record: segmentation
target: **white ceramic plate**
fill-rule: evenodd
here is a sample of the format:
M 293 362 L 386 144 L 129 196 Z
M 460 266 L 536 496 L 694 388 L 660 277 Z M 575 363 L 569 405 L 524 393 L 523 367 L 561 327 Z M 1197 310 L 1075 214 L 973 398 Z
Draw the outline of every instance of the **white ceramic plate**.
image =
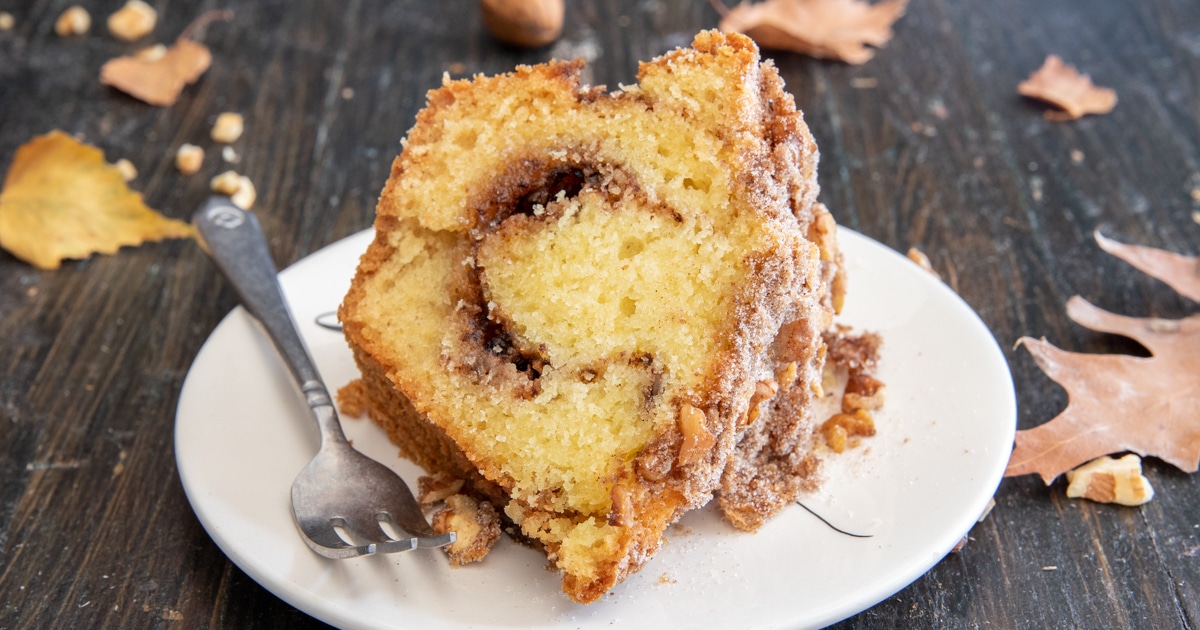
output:
M 592 606 L 575 605 L 560 592 L 558 573 L 546 570 L 546 557 L 504 538 L 482 564 L 452 570 L 441 552 L 425 551 L 339 561 L 318 557 L 303 544 L 291 519 L 289 489 L 294 477 L 316 450 L 317 437 L 300 396 L 265 338 L 240 307 L 226 317 L 200 351 L 184 384 L 177 413 L 175 453 L 184 488 L 201 523 L 223 551 L 252 578 L 295 607 L 336 626 L 387 628 L 609 628 L 614 626 L 713 628 L 789 628 L 822 626 L 860 612 L 907 586 L 945 556 L 976 522 L 998 485 L 1012 446 L 1016 416 L 1014 392 L 1006 361 L 987 328 L 956 294 L 905 258 L 873 241 L 843 228 L 840 234 L 852 285 L 841 322 L 884 335 L 883 359 L 878 375 L 889 386 L 886 406 L 877 416 L 878 434 L 861 447 L 826 462 L 822 489 L 803 502 L 840 527 L 872 537 L 855 539 L 830 529 L 800 507 L 791 506 L 753 535 L 728 527 L 713 506 L 688 514 L 668 532 L 667 543 L 643 569 Z M 279 274 L 308 346 L 331 390 L 358 376 L 341 335 L 316 326 L 314 319 L 339 304 L 371 235 L 365 231 L 323 249 Z M 343 426 L 356 447 L 415 482 L 421 471 L 403 459 L 369 420 L 346 419 Z

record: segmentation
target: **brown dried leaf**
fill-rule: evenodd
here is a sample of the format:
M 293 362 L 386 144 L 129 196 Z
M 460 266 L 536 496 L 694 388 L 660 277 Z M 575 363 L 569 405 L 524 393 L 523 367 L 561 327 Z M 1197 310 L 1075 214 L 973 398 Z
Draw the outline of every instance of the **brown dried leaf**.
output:
M 145 206 L 139 193 L 131 191 L 117 168 L 107 163 L 99 149 L 79 142 L 61 131 L 34 138 L 18 149 L 0 192 L 0 246 L 26 262 L 43 269 L 57 269 L 66 258 L 85 258 L 94 253 L 115 253 L 121 246 L 138 245 L 149 240 L 191 237 L 194 229 L 189 224 L 164 217 Z
M 1047 111 L 1045 117 L 1058 120 L 1068 120 L 1077 119 L 1087 114 L 1105 114 L 1111 112 L 1117 102 L 1117 96 L 1115 90 L 1095 86 L 1088 75 L 1079 73 L 1074 66 L 1065 63 L 1057 55 L 1049 55 L 1042 66 L 1026 80 L 1019 84 L 1018 89 L 1019 94 L 1045 101 L 1062 109 L 1062 112 Z
M 1103 455 L 1127 451 L 1157 457 L 1185 471 L 1195 472 L 1200 459 L 1200 314 L 1180 320 L 1128 317 L 1106 312 L 1075 295 L 1067 304 L 1068 317 L 1091 330 L 1122 335 L 1138 341 L 1150 351 L 1151 357 L 1081 354 L 1064 351 L 1043 340 L 1022 337 L 1017 344 L 1024 345 L 1047 375 L 1068 390 L 1068 407 L 1053 420 L 1032 429 L 1018 431 L 1006 476 L 1038 473 L 1047 484 L 1063 472 Z M 1192 299 L 1200 290 L 1197 268 L 1200 260 L 1142 247 L 1131 247 L 1095 234 L 1103 249 L 1176 288 Z
M 836 59 L 852 64 L 863 64 L 874 56 L 874 49 L 885 45 L 892 37 L 892 24 L 904 14 L 908 0 L 888 0 L 872 5 L 860 0 L 768 0 L 760 3 L 744 2 L 723 13 L 719 26 L 721 31 L 744 33 L 765 48 L 788 50 L 820 58 Z
M 181 37 L 160 58 L 154 59 L 135 55 L 119 57 L 106 62 L 101 68 L 100 79 L 102 83 L 116 88 L 151 105 L 164 106 L 174 105 L 185 86 L 194 82 L 211 66 L 212 57 L 208 48 L 202 44 Z

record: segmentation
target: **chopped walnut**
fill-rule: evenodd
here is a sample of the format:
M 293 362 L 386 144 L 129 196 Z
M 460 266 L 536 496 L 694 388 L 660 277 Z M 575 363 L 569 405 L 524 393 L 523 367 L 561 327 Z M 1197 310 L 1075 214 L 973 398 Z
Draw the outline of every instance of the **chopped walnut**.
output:
M 142 0 L 129 0 L 123 7 L 109 16 L 107 20 L 108 29 L 117 38 L 124 41 L 133 41 L 141 38 L 153 31 L 157 22 L 157 11 Z
M 120 173 L 124 181 L 129 182 L 136 179 L 138 173 L 136 167 L 127 159 L 122 158 L 117 161 L 113 165 Z
M 613 486 L 611 494 L 612 507 L 607 519 L 609 524 L 615 526 L 627 526 L 632 524 L 633 520 L 633 502 L 628 488 L 619 483 Z
M 210 190 L 229 196 L 234 204 L 243 209 L 249 210 L 256 199 L 256 190 L 250 179 L 231 170 L 219 174 L 210 181 Z
M 81 35 L 85 34 L 90 30 L 91 22 L 91 17 L 87 10 L 80 6 L 74 5 L 65 10 L 56 20 L 54 29 L 56 34 L 63 37 L 75 35 Z
M 774 397 L 779 391 L 779 384 L 772 380 L 764 380 L 756 383 L 756 389 L 750 400 L 747 413 L 739 419 L 739 424 L 744 425 L 752 424 L 760 416 L 760 407 L 761 403 L 768 401 Z
M 715 438 L 706 427 L 706 418 L 704 412 L 690 404 L 685 403 L 681 406 L 678 418 L 679 427 L 683 437 L 683 443 L 680 449 L 677 460 L 679 465 L 687 465 L 698 461 L 705 456 L 715 443 Z
M 457 537 L 456 541 L 443 548 L 449 557 L 452 566 L 458 566 L 483 559 L 500 537 L 500 520 L 495 508 L 487 501 L 479 502 L 469 496 L 461 494 L 453 494 L 447 498 L 444 507 L 432 516 L 432 526 L 434 531 L 440 534 L 454 531 Z
M 457 478 L 441 473 L 437 473 L 431 476 L 423 476 L 418 479 L 418 501 L 423 505 L 431 505 L 445 500 L 452 495 L 458 494 L 465 483 L 463 479 Z
M 1069 498 L 1083 498 L 1102 503 L 1115 503 L 1128 506 L 1142 505 L 1153 498 L 1154 492 L 1149 482 L 1142 474 L 1140 458 L 1134 454 L 1129 454 L 1119 459 L 1103 456 L 1068 472 L 1067 477 L 1069 484 L 1066 492 Z
M 180 172 L 186 175 L 190 175 L 199 171 L 202 165 L 205 153 L 201 147 L 192 144 L 184 143 L 178 148 L 175 158 L 175 165 Z
M 796 361 L 791 361 L 775 373 L 775 379 L 780 386 L 785 390 L 790 389 L 791 386 L 794 385 L 798 374 L 798 367 Z
M 219 115 L 211 131 L 211 138 L 218 143 L 228 144 L 237 140 L 242 134 L 244 130 L 244 120 L 242 115 L 234 112 L 224 112 Z
M 868 374 L 861 373 L 850 375 L 842 399 L 842 412 L 851 413 L 860 409 L 871 411 L 881 408 L 884 403 L 886 387 L 884 383 Z
M 876 431 L 873 417 L 865 410 L 859 409 L 851 413 L 840 413 L 833 416 L 822 425 L 821 430 L 828 446 L 837 453 L 842 453 L 849 443 L 849 436 L 856 436 L 867 437 L 875 435 Z

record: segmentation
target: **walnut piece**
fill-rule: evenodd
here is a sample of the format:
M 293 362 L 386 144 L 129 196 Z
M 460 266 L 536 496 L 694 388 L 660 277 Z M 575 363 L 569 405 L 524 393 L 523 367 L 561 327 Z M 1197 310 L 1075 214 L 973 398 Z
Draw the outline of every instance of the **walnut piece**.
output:
M 128 42 L 137 40 L 152 32 L 157 24 L 157 11 L 142 0 L 129 0 L 123 7 L 109 16 L 107 20 L 107 25 L 110 32 L 119 39 Z
M 862 373 L 850 374 L 842 399 L 842 412 L 847 413 L 853 413 L 857 410 L 861 409 L 869 411 L 876 410 L 882 407 L 884 403 L 886 387 L 884 383 L 868 374 Z
M 199 171 L 202 165 L 205 153 L 203 148 L 192 144 L 184 143 L 178 148 L 175 158 L 175 165 L 180 172 L 186 175 L 190 175 Z
M 876 431 L 874 421 L 870 414 L 864 409 L 858 409 L 851 413 L 842 413 L 836 414 L 823 423 L 821 430 L 828 446 L 837 453 L 842 453 L 849 444 L 849 436 L 866 437 L 875 435 Z
M 464 480 L 440 473 L 429 476 L 421 476 L 418 481 L 418 502 L 423 505 L 431 505 L 445 500 L 452 495 L 458 494 L 464 484 Z
M 1140 458 L 1134 454 L 1129 454 L 1119 459 L 1103 456 L 1066 473 L 1068 481 L 1067 496 L 1071 498 L 1083 498 L 1102 503 L 1115 503 L 1128 506 L 1134 506 L 1144 504 L 1153 498 L 1154 492 L 1149 482 L 1142 474 Z
M 91 17 L 87 10 L 80 6 L 74 5 L 65 10 L 56 20 L 54 29 L 56 34 L 62 37 L 85 34 L 90 30 L 91 22 Z
M 432 517 L 432 528 L 439 534 L 454 531 L 457 537 L 455 542 L 443 548 L 454 567 L 483 559 L 500 537 L 500 520 L 494 507 L 488 501 L 478 502 L 474 498 L 461 494 L 453 494 L 446 498 L 445 505 Z
M 242 115 L 234 112 L 224 112 L 219 115 L 211 131 L 211 138 L 218 143 L 228 144 L 237 140 L 242 134 L 244 130 L 244 119 Z
M 234 171 L 230 170 L 217 175 L 210 182 L 210 189 L 221 194 L 228 195 L 233 203 L 242 209 L 249 210 L 256 199 L 256 189 L 248 177 L 239 174 Z
M 704 412 L 690 404 L 685 403 L 681 406 L 678 418 L 679 427 L 683 437 L 683 442 L 677 458 L 677 463 L 682 466 L 691 464 L 703 458 L 715 444 L 715 438 L 706 427 L 706 418 Z

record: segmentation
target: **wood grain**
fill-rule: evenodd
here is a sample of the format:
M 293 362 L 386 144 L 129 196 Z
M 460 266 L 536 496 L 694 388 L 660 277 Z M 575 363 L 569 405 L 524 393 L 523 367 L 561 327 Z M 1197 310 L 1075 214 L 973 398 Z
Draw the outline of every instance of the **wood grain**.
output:
M 1066 320 L 1063 305 L 1075 293 L 1115 313 L 1177 318 L 1196 312 L 1196 305 L 1098 249 L 1090 235 L 1097 228 L 1121 240 L 1195 255 L 1200 248 L 1194 190 L 1200 190 L 1200 5 L 1193 0 L 1098 1 L 1094 0 L 913 0 L 891 43 L 866 65 L 850 66 L 770 51 L 820 145 L 822 197 L 841 223 L 901 251 L 917 246 L 988 325 L 1011 362 L 1023 429 L 1055 416 L 1067 399 L 1012 342 L 1022 335 L 1044 336 L 1063 348 L 1088 352 L 1145 352 L 1133 342 L 1088 331 Z M 152 206 L 172 217 L 186 218 L 207 194 L 208 178 L 230 167 L 249 176 L 259 189 L 258 211 L 278 265 L 284 266 L 371 223 L 375 201 L 413 117 L 442 77 L 501 72 L 555 56 L 588 58 L 587 80 L 612 87 L 635 80 L 637 62 L 689 42 L 696 31 L 716 26 L 717 16 L 706 1 L 642 0 L 569 2 L 563 39 L 548 48 L 517 51 L 487 37 L 472 2 L 253 0 L 238 3 L 233 21 L 209 25 L 203 37 L 216 59 L 211 70 L 171 108 L 151 108 L 97 82 L 101 63 L 136 48 L 105 35 L 102 18 L 109 5 L 82 0 L 95 17 L 91 36 L 62 39 L 52 34 L 52 23 L 69 1 L 40 0 L 12 9 L 17 27 L 0 35 L 0 169 L 30 137 L 59 127 L 134 163 L 141 174 L 135 184 Z M 0 596 L 0 627 L 184 627 L 293 628 L 321 626 L 261 588 L 227 560 L 204 533 L 187 503 L 175 470 L 172 427 L 176 402 L 190 362 L 236 298 L 193 242 L 155 244 L 42 272 L 0 252 Z M 1145 465 L 1159 496 L 1142 508 L 1120 508 L 1064 499 L 1061 481 L 1048 488 L 1033 476 L 1004 480 L 991 515 L 972 531 L 969 542 L 903 591 L 841 624 L 840 628 L 1111 627 L 1195 628 L 1200 615 L 1200 483 L 1154 459 Z M 1066 123 L 1046 120 L 1043 105 L 1016 95 L 1015 86 L 1053 52 L 1120 94 L 1112 114 Z M 244 112 L 248 131 L 233 145 L 242 161 L 225 165 L 206 134 L 218 112 Z M 220 4 L 159 1 L 158 40 L 170 41 L 199 13 Z M 183 141 L 210 148 L 202 173 L 184 178 L 169 159 Z

